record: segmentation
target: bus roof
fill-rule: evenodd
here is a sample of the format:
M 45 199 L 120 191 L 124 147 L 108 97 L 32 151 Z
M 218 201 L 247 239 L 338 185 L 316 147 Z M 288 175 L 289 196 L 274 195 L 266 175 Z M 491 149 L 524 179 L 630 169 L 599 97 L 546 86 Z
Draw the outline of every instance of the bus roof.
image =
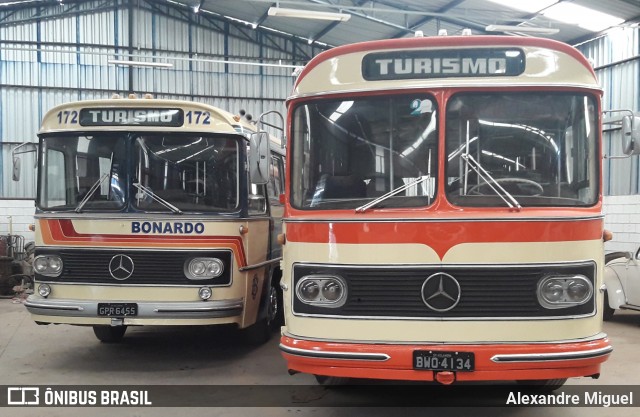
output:
M 131 98 L 125 99 L 117 98 L 97 100 L 71 102 L 54 107 L 45 114 L 39 133 L 52 133 L 56 132 L 105 130 L 114 131 L 167 131 L 173 130 L 201 132 L 238 133 L 244 131 L 253 132 L 257 131 L 255 125 L 224 110 L 205 104 L 196 102 L 175 100 Z
M 493 87 L 532 86 L 577 87 L 600 90 L 593 68 L 585 57 L 576 49 L 566 44 L 549 39 L 503 36 L 442 36 L 436 37 L 393 39 L 358 43 L 337 47 L 319 54 L 306 65 L 296 81 L 291 99 L 302 96 L 349 92 L 420 88 L 457 87 Z

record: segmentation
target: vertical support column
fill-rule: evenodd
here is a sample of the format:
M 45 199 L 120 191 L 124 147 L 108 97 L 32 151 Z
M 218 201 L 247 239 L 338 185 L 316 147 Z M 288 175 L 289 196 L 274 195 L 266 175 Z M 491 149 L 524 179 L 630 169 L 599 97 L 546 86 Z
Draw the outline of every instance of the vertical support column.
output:
M 129 61 L 133 60 L 132 56 L 134 52 L 134 35 L 133 31 L 134 25 L 134 0 L 128 0 L 128 45 Z M 128 84 L 127 89 L 129 94 L 134 93 L 134 80 L 133 67 L 129 65 L 128 72 Z M 152 36 L 156 34 L 153 32 Z

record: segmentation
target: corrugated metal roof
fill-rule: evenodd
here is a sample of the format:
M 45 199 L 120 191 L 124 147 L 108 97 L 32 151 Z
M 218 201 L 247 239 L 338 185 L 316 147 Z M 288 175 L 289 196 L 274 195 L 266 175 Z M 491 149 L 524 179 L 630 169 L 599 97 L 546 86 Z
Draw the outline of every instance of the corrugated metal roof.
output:
M 484 34 L 486 26 L 491 24 L 512 25 L 561 29 L 557 34 L 539 35 L 572 44 L 594 38 L 600 34 L 574 25 L 564 24 L 535 13 L 528 13 L 508 8 L 486 0 L 375 0 L 284 0 L 280 1 L 266 0 L 177 0 L 190 7 L 200 6 L 201 13 L 210 12 L 277 30 L 285 33 L 335 46 L 359 41 L 414 36 L 415 31 L 423 31 L 425 36 L 437 35 L 439 29 L 447 29 L 448 34 L 460 34 L 464 28 L 471 28 L 473 34 Z M 640 0 L 572 0 L 572 3 L 614 15 L 625 20 L 625 24 L 637 23 L 640 19 Z M 325 21 L 273 16 L 268 16 L 267 10 L 277 3 L 280 7 L 329 12 L 340 12 L 352 14 L 349 21 L 337 23 Z

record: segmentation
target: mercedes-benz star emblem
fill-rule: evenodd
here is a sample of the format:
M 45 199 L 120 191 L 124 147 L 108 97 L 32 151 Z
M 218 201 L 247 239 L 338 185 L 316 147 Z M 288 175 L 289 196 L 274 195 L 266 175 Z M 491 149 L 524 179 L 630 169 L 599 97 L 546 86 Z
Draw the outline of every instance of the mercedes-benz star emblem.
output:
M 424 282 L 421 289 L 422 299 L 426 306 L 435 311 L 440 312 L 445 312 L 451 310 L 459 303 L 461 295 L 461 289 L 457 280 L 451 275 L 444 273 L 437 273 L 428 277 Z
M 117 255 L 113 256 L 109 264 L 109 271 L 112 277 L 117 280 L 124 280 L 130 277 L 133 273 L 134 269 L 134 265 L 133 261 L 129 256 L 122 254 Z

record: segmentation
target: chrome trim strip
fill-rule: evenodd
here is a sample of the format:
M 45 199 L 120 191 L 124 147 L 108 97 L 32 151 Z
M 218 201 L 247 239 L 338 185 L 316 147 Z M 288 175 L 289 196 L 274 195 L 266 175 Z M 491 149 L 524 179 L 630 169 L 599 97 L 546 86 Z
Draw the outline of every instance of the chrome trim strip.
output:
M 596 94 L 601 93 L 604 91 L 599 85 L 585 84 L 549 83 L 538 84 L 521 82 L 513 84 L 506 85 L 502 82 L 497 80 L 492 83 L 482 83 L 466 84 L 462 85 L 458 83 L 440 83 L 436 86 L 432 83 L 425 83 L 417 87 L 412 82 L 412 85 L 403 87 L 399 85 L 386 88 L 383 90 L 373 87 L 369 88 L 343 89 L 339 87 L 311 93 L 294 94 L 286 98 L 285 103 L 295 100 L 310 98 L 316 98 L 331 95 L 345 95 L 350 96 L 354 94 L 374 92 L 401 92 L 406 90 L 427 89 L 457 88 L 496 88 L 496 92 L 504 88 L 521 88 L 526 89 L 534 87 L 537 88 L 544 87 L 586 89 Z M 298 85 L 294 85 L 294 91 L 298 90 Z M 438 81 L 442 79 L 438 78 Z
M 604 215 L 593 215 L 595 216 L 573 217 L 500 217 L 484 218 L 472 217 L 450 218 L 438 218 L 434 217 L 426 218 L 367 218 L 363 217 L 353 218 L 338 218 L 332 219 L 320 218 L 316 219 L 304 218 L 282 218 L 283 223 L 379 223 L 386 223 L 390 222 L 397 223 L 436 223 L 469 222 L 521 222 L 525 221 L 530 222 L 541 222 L 545 221 L 554 222 L 562 222 L 585 221 L 604 219 Z
M 194 257 L 202 256 L 203 253 L 218 252 L 230 252 L 234 260 L 234 250 L 225 247 L 217 248 L 214 247 L 210 248 L 170 248 L 172 249 L 165 248 L 161 249 L 155 248 L 122 248 L 118 246 L 104 246 L 96 247 L 74 246 L 60 246 L 56 245 L 54 246 L 38 245 L 35 250 L 81 250 L 111 252 L 121 253 L 129 251 L 134 252 L 155 252 L 160 253 L 187 252 L 194 253 Z
M 297 336 L 285 331 L 282 335 L 293 339 L 300 340 L 317 342 L 355 344 L 378 345 L 434 345 L 438 346 L 451 345 L 514 345 L 522 344 L 531 345 L 547 345 L 551 344 L 556 345 L 562 344 L 585 343 L 603 339 L 607 337 L 606 333 L 599 333 L 593 336 L 577 339 L 569 339 L 556 341 L 552 340 L 548 341 L 478 341 L 470 342 L 448 341 L 444 342 L 440 341 L 431 341 L 427 340 L 411 341 L 365 340 L 367 341 L 359 340 L 345 339 L 343 340 Z
M 76 282 L 64 281 L 66 282 L 48 281 L 43 281 L 37 280 L 36 283 L 45 283 L 51 285 L 72 285 L 96 287 L 117 287 L 130 289 L 141 288 L 179 288 L 199 288 L 206 286 L 213 288 L 222 288 L 231 287 L 233 283 L 227 284 L 212 285 L 202 284 L 192 284 L 188 285 L 184 284 L 142 284 L 128 285 L 120 283 L 98 283 Z
M 539 321 L 562 320 L 589 318 L 595 316 L 597 312 L 595 301 L 592 312 L 579 315 L 534 316 L 520 317 L 505 316 L 501 317 L 417 317 L 395 316 L 349 316 L 311 313 L 299 313 L 292 309 L 292 314 L 297 317 L 325 318 L 330 319 L 349 320 L 388 321 L 392 320 L 403 321 L 471 321 L 485 321 L 489 322 L 508 321 Z M 449 268 L 466 269 L 484 269 L 495 268 L 496 264 L 442 264 L 435 265 L 413 264 L 394 265 L 346 264 L 292 263 L 292 273 L 296 266 L 325 268 L 332 269 L 361 269 L 365 268 L 374 269 L 418 269 L 435 267 L 441 269 Z M 581 261 L 569 261 L 550 263 L 504 263 L 499 266 L 518 268 L 564 266 L 592 266 L 594 270 L 594 286 L 597 279 L 597 263 L 592 260 L 583 260 Z
M 270 260 L 267 260 L 263 262 L 256 264 L 252 265 L 248 265 L 244 267 L 237 269 L 241 272 L 242 272 L 259 268 L 271 264 L 280 262 L 282 259 L 282 257 L 278 257 Z
M 476 322 L 480 321 L 491 322 L 498 322 L 505 321 L 509 322 L 518 321 L 555 321 L 580 319 L 593 317 L 597 314 L 594 307 L 594 311 L 580 315 L 554 316 L 506 317 L 454 317 L 450 318 L 436 317 L 417 317 L 395 316 L 345 316 L 301 313 L 292 312 L 295 317 L 320 318 L 342 320 L 358 320 L 373 321 L 377 320 L 384 321 L 405 321 L 409 322 L 413 321 L 436 322 L 452 322 L 461 321 Z
M 227 300 L 208 302 L 200 302 L 176 303 L 166 304 L 160 307 L 155 308 L 153 312 L 162 313 L 201 313 L 223 311 L 240 310 L 243 308 L 244 302 L 242 298 L 234 300 Z M 212 303 L 215 305 L 198 307 L 197 304 L 210 304 Z
M 184 302 L 138 302 L 134 300 L 53 300 L 36 298 L 32 295 L 25 301 L 25 306 L 30 313 L 36 315 L 53 316 L 74 318 L 75 317 L 100 319 L 111 318 L 104 316 L 98 316 L 98 303 L 135 303 L 138 307 L 138 316 L 125 316 L 124 319 L 151 319 L 162 318 L 166 319 L 197 318 L 205 319 L 231 317 L 240 315 L 244 307 L 244 298 L 223 300 Z
M 284 352 L 293 355 L 319 359 L 357 360 L 383 362 L 389 360 L 390 356 L 384 353 L 365 353 L 345 352 L 325 351 L 321 351 L 306 349 L 287 347 L 280 343 L 279 348 Z
M 584 351 L 553 353 L 511 354 L 501 354 L 495 355 L 490 359 L 495 363 L 512 363 L 535 362 L 562 361 L 571 360 L 590 359 L 610 354 L 613 350 L 613 346 L 608 346 L 602 348 Z
M 32 308 L 47 309 L 63 311 L 84 311 L 84 308 L 80 306 L 68 305 L 60 304 L 56 303 L 52 303 L 44 304 L 46 303 L 31 302 L 27 301 L 24 303 L 27 308 Z
M 51 219 L 88 220 L 110 220 L 133 221 L 137 220 L 142 221 L 162 220 L 174 222 L 177 221 L 195 221 L 203 223 L 216 222 L 238 223 L 243 222 L 266 221 L 270 219 L 269 216 L 235 217 L 229 215 L 211 214 L 211 219 L 204 214 L 200 216 L 187 213 L 178 217 L 171 217 L 166 214 L 161 214 L 149 213 L 142 217 L 137 213 L 94 213 L 96 212 L 78 214 L 73 212 L 53 212 L 41 211 L 34 214 L 34 219 L 40 219 L 44 220 Z M 232 214 L 238 215 L 238 212 Z
M 516 262 L 512 263 L 488 264 L 327 264 L 319 263 L 297 262 L 292 263 L 292 268 L 298 266 L 309 267 L 332 268 L 347 268 L 351 269 L 356 268 L 387 269 L 391 269 L 395 268 L 404 270 L 408 268 L 414 269 L 427 268 L 437 268 L 441 269 L 448 268 L 462 268 L 466 269 L 471 268 L 485 269 L 508 266 L 509 267 L 520 267 L 521 269 L 533 267 L 551 267 L 560 265 L 563 266 L 596 266 L 595 260 L 586 259 L 584 260 L 562 261 L 558 262 L 522 263 Z

